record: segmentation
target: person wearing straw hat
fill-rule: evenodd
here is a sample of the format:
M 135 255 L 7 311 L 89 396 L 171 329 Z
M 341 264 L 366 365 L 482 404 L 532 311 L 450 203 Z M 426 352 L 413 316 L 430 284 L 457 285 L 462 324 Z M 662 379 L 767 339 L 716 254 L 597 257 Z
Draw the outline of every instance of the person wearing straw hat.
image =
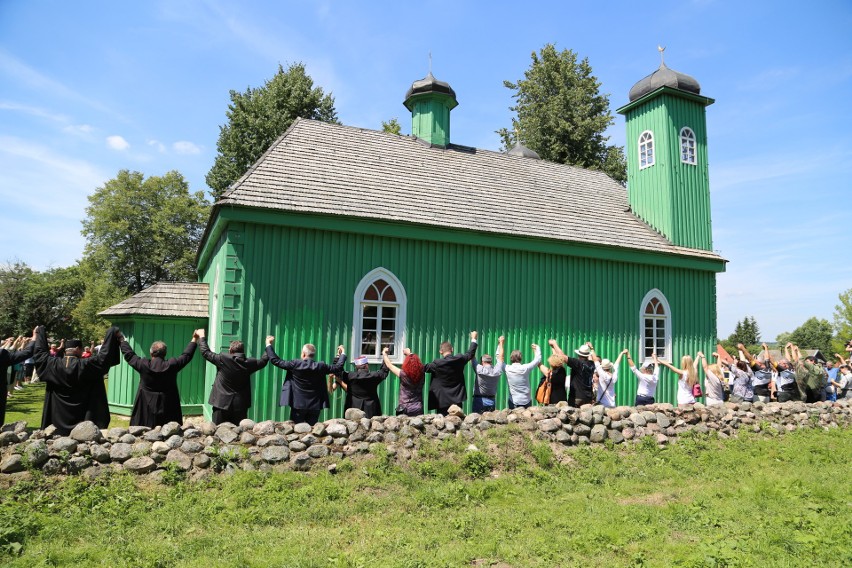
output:
M 579 407 L 585 404 L 594 404 L 593 381 L 595 366 L 591 358 L 592 351 L 590 341 L 584 344 L 574 351 L 577 357 L 570 357 L 565 354 L 554 339 L 550 339 L 549 343 L 554 353 L 561 357 L 570 371 L 570 383 L 568 395 L 568 403 L 573 406 Z
M 650 405 L 655 403 L 655 394 L 659 378 L 659 370 L 656 353 L 652 353 L 652 361 L 646 361 L 638 370 L 628 350 L 627 355 L 628 364 L 631 371 L 637 378 L 637 391 L 634 406 Z
M 595 365 L 597 380 L 597 388 L 596 403 L 608 407 L 616 407 L 615 392 L 615 385 L 618 380 L 618 370 L 622 356 L 627 355 L 627 349 L 622 350 L 617 357 L 614 363 L 605 358 L 601 360 L 596 354 L 594 348 L 590 346 L 592 359 Z

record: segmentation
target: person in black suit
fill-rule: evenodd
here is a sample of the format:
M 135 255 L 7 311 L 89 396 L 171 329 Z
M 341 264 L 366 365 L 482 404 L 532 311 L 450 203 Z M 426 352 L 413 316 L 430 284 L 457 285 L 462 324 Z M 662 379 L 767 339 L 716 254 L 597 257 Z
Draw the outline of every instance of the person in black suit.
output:
M 389 369 L 384 363 L 377 371 L 370 372 L 367 356 L 354 359 L 355 370 L 351 372 L 342 371 L 337 375 L 336 382 L 342 386 L 347 393 L 344 408 L 355 408 L 364 411 L 367 418 L 383 415 L 381 403 L 378 393 L 378 386 L 388 377 Z
M 248 410 L 251 406 L 251 375 L 265 367 L 269 361 L 269 357 L 265 352 L 260 359 L 246 357 L 243 341 L 236 341 L 230 342 L 228 354 L 219 354 L 211 351 L 206 341 L 204 329 L 198 329 L 196 333 L 202 357 L 211 363 L 217 368 L 217 372 L 208 402 L 213 409 L 212 419 L 216 425 L 227 422 L 238 425 L 242 419 L 247 418 Z
M 310 343 L 303 346 L 300 359 L 284 360 L 278 357 L 273 348 L 274 336 L 268 336 L 266 352 L 271 364 L 287 371 L 282 387 L 279 405 L 291 407 L 290 419 L 297 423 L 304 422 L 312 426 L 317 423 L 322 410 L 329 407 L 329 399 L 326 375 L 341 373 L 347 358 L 342 345 L 337 348 L 337 359 L 333 365 L 316 361 L 316 347 Z
M 27 345 L 22 349 L 14 350 L 13 345 L 15 342 L 13 337 L 6 339 L 0 348 L 0 377 L 2 377 L 2 391 L 0 391 L 0 425 L 5 424 L 5 417 L 8 393 L 6 381 L 9 366 L 21 363 L 26 360 L 32 357 L 36 338 L 36 331 L 34 328 L 32 337 Z
M 441 357 L 425 366 L 424 372 L 432 374 L 429 395 L 428 406 L 443 415 L 447 415 L 449 407 L 453 405 L 462 405 L 466 398 L 466 390 L 464 378 L 464 370 L 466 365 L 475 355 L 478 346 L 477 341 L 477 332 L 473 330 L 470 334 L 471 342 L 470 347 L 466 353 L 458 355 L 453 355 L 453 346 L 448 342 L 441 343 L 439 352 Z
M 77 424 L 84 421 L 91 421 L 101 428 L 109 426 L 110 416 L 104 378 L 109 369 L 120 362 L 118 345 L 122 337 L 118 328 L 114 326 L 107 331 L 102 347 L 96 355 L 82 359 L 82 343 L 78 338 L 65 341 L 64 358 L 51 357 L 43 325 L 36 328 L 36 338 L 34 348 L 35 371 L 46 386 L 41 429 L 53 424 L 60 435 L 68 435 Z
M 177 373 L 192 361 L 195 351 L 198 337 L 195 331 L 192 338 L 182 354 L 175 358 L 166 359 L 167 347 L 163 341 L 155 341 L 151 346 L 150 351 L 151 359 L 138 357 L 123 336 L 120 337 L 120 349 L 127 363 L 140 374 L 140 382 L 130 421 L 131 426 L 145 426 L 152 428 L 172 421 L 182 423 L 182 414 L 177 381 Z

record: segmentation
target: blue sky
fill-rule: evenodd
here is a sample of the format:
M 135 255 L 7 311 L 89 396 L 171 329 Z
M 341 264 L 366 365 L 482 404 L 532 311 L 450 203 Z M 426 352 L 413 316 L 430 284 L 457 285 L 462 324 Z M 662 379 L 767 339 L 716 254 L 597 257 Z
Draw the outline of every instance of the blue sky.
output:
M 317 84 L 334 95 L 340 121 L 350 125 L 379 129 L 381 121 L 397 116 L 408 134 L 411 116 L 401 104 L 407 87 L 428 72 L 428 53 L 432 53 L 434 74 L 454 87 L 461 104 L 453 111 L 452 136 L 456 143 L 498 150 L 497 129 L 510 125 L 511 94 L 501 81 L 519 79 L 530 64 L 530 53 L 550 42 L 588 57 L 614 109 L 625 103 L 630 86 L 659 66 L 658 44 L 666 46 L 666 64 L 699 80 L 704 95 L 717 99 L 707 114 L 715 248 L 730 261 L 727 272 L 718 277 L 718 333 L 725 337 L 745 314 L 755 316 L 767 340 L 815 315 L 831 320 L 838 293 L 852 287 L 850 202 L 852 165 L 852 4 L 847 0 L 794 2 L 687 0 L 676 2 L 404 2 L 52 1 L 0 0 L 0 214 L 5 244 L 0 261 L 19 259 L 39 269 L 73 264 L 85 245 L 79 229 L 89 193 L 125 168 L 157 176 L 175 168 L 189 180 L 192 190 L 207 190 L 204 178 L 214 159 L 219 126 L 224 123 L 229 90 L 260 86 L 281 65 L 302 61 Z M 619 115 L 609 133 L 615 143 L 624 145 L 624 119 Z

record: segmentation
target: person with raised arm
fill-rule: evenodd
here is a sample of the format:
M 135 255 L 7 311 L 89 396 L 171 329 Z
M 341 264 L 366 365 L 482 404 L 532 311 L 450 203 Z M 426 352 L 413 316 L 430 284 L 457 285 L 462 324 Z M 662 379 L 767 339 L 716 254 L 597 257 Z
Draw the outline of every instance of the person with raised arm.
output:
M 655 403 L 655 394 L 658 383 L 659 375 L 659 368 L 655 352 L 652 356 L 652 362 L 644 362 L 641 368 L 636 367 L 628 349 L 627 355 L 628 365 L 631 371 L 637 379 L 637 391 L 634 406 L 650 405 Z
M 753 379 L 752 383 L 754 396 L 754 400 L 766 403 L 770 401 L 774 396 L 774 386 L 773 382 L 774 376 L 773 367 L 769 353 L 768 347 L 766 343 L 762 344 L 764 358 L 761 362 L 753 356 L 742 343 L 738 343 L 737 346 L 740 352 L 744 355 L 752 370 L 753 374 Z
M 723 374 L 718 362 L 714 361 L 712 364 L 708 364 L 705 354 L 699 350 L 696 356 L 696 362 L 701 361 L 705 375 L 706 403 L 707 406 L 721 405 L 725 400 L 725 390 L 727 386 L 724 382 Z M 713 358 L 718 358 L 719 354 L 715 350 L 712 354 Z
M 215 353 L 211 351 L 206 340 L 206 331 L 199 328 L 196 332 L 199 347 L 202 357 L 216 367 L 217 372 L 208 401 L 213 409 L 212 420 L 216 425 L 227 422 L 237 425 L 247 417 L 248 411 L 252 404 L 251 393 L 251 375 L 268 365 L 269 358 L 265 351 L 259 359 L 246 357 L 244 343 L 239 340 L 230 341 L 228 353 Z
M 573 350 L 577 357 L 570 357 L 564 353 L 556 341 L 551 339 L 549 343 L 555 354 L 561 357 L 570 371 L 570 384 L 568 394 L 568 403 L 572 406 L 579 407 L 585 404 L 590 404 L 594 403 L 593 379 L 595 370 L 595 366 L 591 359 L 590 341 Z
M 366 418 L 383 415 L 382 408 L 378 392 L 379 385 L 386 379 L 390 369 L 384 364 L 376 371 L 370 371 L 367 356 L 362 356 L 352 361 L 355 366 L 355 371 L 347 372 L 342 369 L 336 374 L 337 380 L 346 392 L 344 409 L 355 408 L 361 410 L 365 413 Z
M 532 404 L 530 379 L 530 372 L 540 364 L 542 359 L 541 350 L 537 344 L 531 344 L 534 356 L 532 361 L 526 364 L 522 363 L 522 354 L 520 350 L 513 350 L 510 354 L 510 363 L 505 368 L 505 372 L 508 388 L 508 405 L 509 409 L 520 408 L 527 408 Z
M 496 396 L 499 380 L 505 367 L 504 349 L 505 337 L 500 335 L 495 354 L 498 363 L 494 364 L 491 355 L 487 354 L 482 356 L 481 362 L 474 358 L 470 361 L 476 375 L 472 405 L 472 411 L 478 413 L 494 411 L 496 407 Z
M 36 334 L 34 329 L 33 334 L 27 344 L 22 349 L 16 349 L 13 347 L 16 342 L 14 338 L 10 337 L 5 340 L 0 347 L 0 376 L 3 382 L 3 390 L 0 394 L 0 425 L 5 424 L 5 416 L 7 403 L 8 389 L 6 379 L 9 367 L 29 359 L 33 356 Z
M 273 345 L 275 340 L 275 336 L 267 336 L 266 352 L 271 364 L 287 371 L 282 386 L 279 405 L 291 408 L 290 419 L 297 423 L 303 422 L 312 426 L 316 424 L 322 410 L 329 407 L 329 396 L 326 378 L 328 374 L 337 374 L 342 371 L 347 358 L 343 344 L 337 347 L 337 360 L 331 365 L 321 361 L 316 361 L 316 347 L 312 344 L 303 345 L 300 359 L 283 360 L 276 354 Z
M 618 355 L 614 363 L 606 359 L 601 359 L 597 355 L 592 345 L 590 345 L 591 357 L 595 365 L 597 378 L 598 392 L 596 396 L 596 403 L 610 408 L 616 406 L 615 387 L 618 380 L 618 373 L 620 362 L 623 356 L 629 353 L 627 349 L 622 350 Z
M 464 377 L 464 369 L 468 362 L 474 358 L 478 345 L 476 331 L 470 331 L 471 343 L 467 352 L 454 356 L 452 343 L 443 342 L 439 349 L 440 357 L 425 366 L 424 371 L 432 375 L 429 392 L 428 407 L 443 415 L 447 414 L 450 406 L 457 405 L 461 407 L 466 399 L 466 389 Z
M 657 359 L 660 364 L 668 368 L 678 376 L 678 382 L 677 401 L 678 405 L 689 404 L 693 404 L 696 402 L 694 385 L 700 384 L 697 371 L 698 366 L 698 362 L 688 355 L 684 355 L 681 359 L 681 365 L 679 369 L 666 361 Z
M 400 381 L 398 403 L 396 410 L 396 415 L 417 416 L 422 415 L 424 410 L 423 403 L 424 366 L 418 355 L 411 352 L 408 347 L 403 350 L 404 359 L 401 367 L 396 367 L 390 360 L 388 354 L 388 348 L 384 348 L 382 353 L 384 363 L 391 373 L 398 377 Z
M 167 358 L 167 345 L 162 341 L 154 341 L 149 348 L 150 359 L 139 357 L 122 335 L 120 339 L 120 348 L 124 358 L 131 368 L 139 373 L 140 380 L 130 420 L 130 426 L 144 426 L 152 428 L 171 422 L 182 424 L 183 420 L 177 377 L 179 372 L 191 362 L 197 347 L 198 330 L 195 330 L 186 348 L 178 357 Z
M 547 360 L 549 367 L 543 364 L 538 365 L 543 376 L 539 384 L 549 378 L 551 382 L 551 390 L 548 404 L 555 404 L 561 401 L 568 401 L 568 371 L 565 365 L 565 360 L 553 350 L 553 346 L 548 342 L 551 348 L 551 354 Z

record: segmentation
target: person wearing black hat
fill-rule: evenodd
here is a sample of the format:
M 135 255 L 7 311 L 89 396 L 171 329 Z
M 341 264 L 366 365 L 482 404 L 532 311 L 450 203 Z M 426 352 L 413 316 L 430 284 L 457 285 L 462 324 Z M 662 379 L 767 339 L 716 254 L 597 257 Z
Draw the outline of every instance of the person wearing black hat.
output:
M 163 341 L 155 341 L 151 346 L 149 351 L 151 358 L 147 359 L 137 356 L 125 338 L 121 336 L 120 348 L 126 362 L 140 374 L 140 382 L 130 421 L 131 426 L 145 426 L 152 428 L 171 422 L 183 423 L 177 380 L 177 373 L 191 362 L 196 349 L 198 334 L 197 329 L 181 355 L 175 358 L 166 359 L 167 347 Z
M 64 358 L 51 357 L 46 337 L 44 326 L 38 326 L 36 330 L 34 349 L 35 370 L 46 386 L 41 429 L 53 424 L 58 434 L 67 435 L 80 422 L 91 421 L 101 428 L 106 428 L 110 420 L 105 384 L 103 378 L 109 368 L 119 363 L 118 338 L 121 332 L 114 326 L 107 331 L 102 348 L 97 355 L 86 359 L 81 359 L 82 343 L 78 338 L 65 341 Z
M 29 343 L 22 349 L 15 350 L 12 346 L 14 342 L 14 338 L 9 338 L 5 340 L 0 348 L 0 378 L 2 376 L 3 388 L 0 392 L 0 425 L 5 424 L 5 416 L 7 400 L 7 392 L 6 378 L 9 366 L 20 363 L 32 357 L 35 337 L 35 329 L 33 335 Z
M 388 377 L 389 369 L 384 363 L 377 371 L 370 371 L 367 356 L 361 356 L 353 360 L 355 371 L 347 372 L 341 368 L 334 379 L 346 390 L 345 409 L 354 408 L 364 411 L 366 418 L 382 415 L 382 407 L 378 392 L 378 386 Z M 383 354 L 387 351 L 386 347 Z

